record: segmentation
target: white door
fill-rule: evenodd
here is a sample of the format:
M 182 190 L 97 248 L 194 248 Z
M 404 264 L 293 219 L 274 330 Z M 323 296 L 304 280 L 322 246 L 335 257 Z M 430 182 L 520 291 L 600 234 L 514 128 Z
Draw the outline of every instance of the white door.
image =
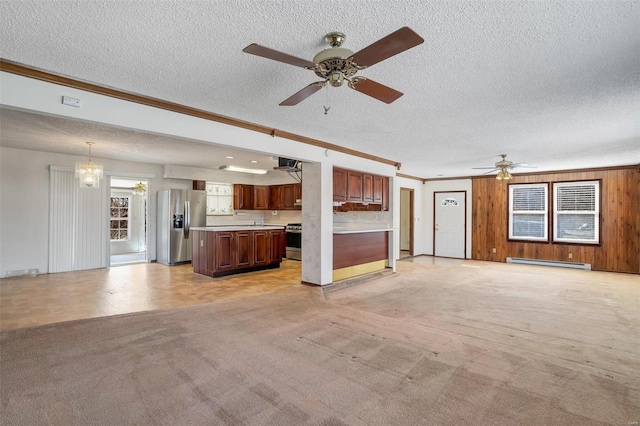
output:
M 466 192 L 438 192 L 434 194 L 435 200 L 435 239 L 434 255 L 437 256 L 457 258 L 466 258 L 465 248 L 466 240 L 465 230 Z

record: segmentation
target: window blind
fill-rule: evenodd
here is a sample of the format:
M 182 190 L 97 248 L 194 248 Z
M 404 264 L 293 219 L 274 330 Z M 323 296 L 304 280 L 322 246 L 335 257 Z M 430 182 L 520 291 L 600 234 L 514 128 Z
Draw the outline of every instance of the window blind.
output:
M 555 208 L 554 223 L 554 241 L 586 243 L 599 243 L 599 181 L 584 181 L 580 182 L 554 183 L 554 204 Z
M 547 240 L 548 187 L 547 184 L 519 184 L 509 186 L 509 238 L 514 239 L 537 240 Z
M 586 185 L 583 184 L 566 186 L 561 184 L 556 184 L 557 186 L 556 202 L 558 211 L 582 211 L 595 212 L 596 208 L 596 190 L 594 183 Z

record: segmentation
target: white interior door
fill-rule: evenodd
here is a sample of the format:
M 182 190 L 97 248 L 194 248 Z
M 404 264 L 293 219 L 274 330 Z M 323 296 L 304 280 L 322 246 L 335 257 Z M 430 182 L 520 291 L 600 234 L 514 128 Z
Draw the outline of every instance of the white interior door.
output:
M 457 258 L 465 258 L 466 228 L 465 230 L 466 192 L 438 192 L 434 194 L 435 200 L 435 239 L 434 255 L 437 256 Z

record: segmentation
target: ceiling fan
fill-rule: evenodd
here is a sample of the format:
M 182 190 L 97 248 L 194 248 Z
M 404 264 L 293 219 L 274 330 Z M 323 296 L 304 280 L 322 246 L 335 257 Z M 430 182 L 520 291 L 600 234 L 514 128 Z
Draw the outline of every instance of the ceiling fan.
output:
M 472 169 L 492 169 L 483 174 L 489 174 L 499 170 L 499 172 L 496 176 L 496 180 L 509 180 L 513 177 L 510 171 L 516 168 L 536 168 L 528 163 L 523 162 L 515 163 L 511 161 L 506 159 L 507 154 L 501 154 L 501 160 L 495 163 L 494 167 L 476 167 Z
M 281 106 L 292 106 L 297 104 L 329 84 L 334 87 L 339 87 L 346 81 L 350 88 L 379 100 L 388 104 L 401 97 L 403 93 L 364 77 L 354 77 L 357 72 L 411 48 L 423 43 L 424 39 L 408 27 L 403 27 L 355 53 L 341 46 L 347 37 L 341 32 L 331 32 L 325 36 L 325 40 L 331 47 L 320 52 L 310 61 L 268 48 L 254 43 L 243 49 L 244 52 L 311 70 L 322 80 L 310 84 L 279 104 Z

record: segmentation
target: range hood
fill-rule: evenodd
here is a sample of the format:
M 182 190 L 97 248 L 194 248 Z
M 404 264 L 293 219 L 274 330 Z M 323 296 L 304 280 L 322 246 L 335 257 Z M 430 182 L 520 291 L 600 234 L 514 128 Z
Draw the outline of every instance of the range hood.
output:
M 298 182 L 302 182 L 302 162 L 298 160 L 291 159 L 280 157 L 278 157 L 278 166 L 273 168 L 274 170 L 283 171 L 289 174 L 294 180 Z
M 288 172 L 301 172 L 301 162 L 297 160 L 280 157 L 278 157 L 278 166 L 273 169 Z

